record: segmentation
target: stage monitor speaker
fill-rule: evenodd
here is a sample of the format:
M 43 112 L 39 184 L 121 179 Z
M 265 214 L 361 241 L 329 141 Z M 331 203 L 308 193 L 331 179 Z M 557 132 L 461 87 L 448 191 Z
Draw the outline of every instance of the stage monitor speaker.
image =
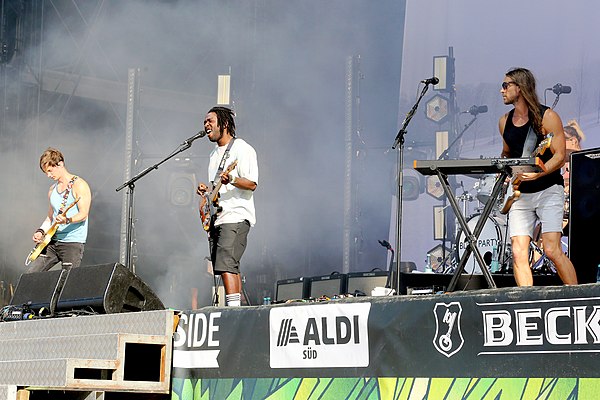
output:
M 58 298 L 67 278 L 68 270 L 61 269 L 52 271 L 23 274 L 20 277 L 11 300 L 10 304 L 14 306 L 29 306 L 37 315 L 43 309 L 50 313 L 54 313 Z
M 593 233 L 594 227 L 600 226 L 600 148 L 585 150 L 572 153 L 570 157 L 569 220 L 568 238 L 569 246 L 568 254 L 575 268 L 579 283 L 592 283 L 597 281 L 597 270 L 600 263 L 600 253 L 596 248 L 598 242 L 596 237 Z
M 362 295 L 371 296 L 372 290 L 376 287 L 386 287 L 389 275 L 388 271 L 373 271 L 369 272 L 363 272 L 349 273 L 347 276 L 347 286 L 346 293 L 354 295 Z M 393 286 L 392 282 L 389 283 Z
M 346 293 L 347 274 L 334 274 L 332 275 L 317 276 L 308 278 L 309 282 L 308 295 L 309 298 L 319 298 L 325 296 L 330 298 Z
M 90 308 L 99 313 L 116 313 L 138 311 L 160 310 L 165 308 L 161 301 L 147 285 L 138 277 L 121 264 L 116 263 L 98 265 L 73 268 L 70 272 L 58 300 L 57 311 L 63 311 Z

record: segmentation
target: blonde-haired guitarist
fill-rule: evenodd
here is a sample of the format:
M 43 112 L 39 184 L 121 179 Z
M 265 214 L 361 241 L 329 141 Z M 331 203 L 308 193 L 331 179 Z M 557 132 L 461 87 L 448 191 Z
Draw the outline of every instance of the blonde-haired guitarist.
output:
M 524 68 L 513 68 L 506 73 L 500 90 L 504 104 L 515 106 L 512 110 L 501 117 L 499 121 L 499 129 L 503 139 L 502 157 L 520 157 L 527 153 L 528 145 L 533 149 L 550 133 L 554 134 L 549 150 L 540 157 L 546 167 L 540 172 L 528 172 L 518 174 L 520 197 L 511 205 L 509 213 L 509 226 L 513 255 L 513 269 L 516 282 L 520 286 L 533 286 L 532 272 L 529 263 L 529 250 L 536 222 L 540 220 L 542 227 L 542 238 L 546 255 L 555 265 L 559 276 L 565 284 L 577 284 L 576 273 L 572 263 L 562 251 L 561 242 L 564 201 L 564 183 L 561 170 L 565 160 L 565 143 L 563 125 L 558 114 L 548 107 L 541 106 L 537 96 L 535 79 L 531 71 Z
M 49 205 L 47 217 L 39 228 L 34 233 L 32 239 L 36 245 L 26 260 L 27 273 L 47 271 L 60 262 L 65 266 L 74 268 L 80 265 L 83 255 L 88 229 L 88 219 L 91 203 L 91 191 L 87 181 L 69 172 L 65 166 L 65 161 L 63 155 L 58 149 L 49 148 L 41 155 L 39 165 L 41 170 L 51 179 L 56 182 L 50 187 L 48 193 Z

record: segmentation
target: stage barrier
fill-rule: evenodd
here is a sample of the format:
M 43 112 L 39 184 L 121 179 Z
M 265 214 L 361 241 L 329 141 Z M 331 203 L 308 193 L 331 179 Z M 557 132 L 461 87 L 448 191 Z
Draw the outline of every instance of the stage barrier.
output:
M 365 297 L 324 302 L 233 308 L 209 308 L 182 313 L 173 344 L 172 399 L 306 399 L 310 398 L 387 399 L 425 398 L 466 399 L 583 399 L 600 398 L 600 383 L 596 360 L 600 351 L 600 284 L 574 286 L 489 289 L 424 296 Z

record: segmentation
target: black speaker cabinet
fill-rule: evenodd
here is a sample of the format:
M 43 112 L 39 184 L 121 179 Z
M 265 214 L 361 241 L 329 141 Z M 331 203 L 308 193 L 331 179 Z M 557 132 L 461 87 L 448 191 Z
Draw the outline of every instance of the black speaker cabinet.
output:
M 370 272 L 363 272 L 349 273 L 347 279 L 347 288 L 346 293 L 357 295 L 363 294 L 370 297 L 372 290 L 376 287 L 385 287 L 388 280 L 389 273 L 386 271 L 372 271 Z
M 22 275 L 15 291 L 11 304 L 18 306 L 29 303 L 32 309 L 38 310 L 46 306 L 53 311 L 92 310 L 98 313 L 116 313 L 136 311 L 144 311 L 164 309 L 162 302 L 142 280 L 122 265 L 117 263 L 80 267 L 69 270 L 50 271 Z
M 308 278 L 309 282 L 309 298 L 318 298 L 324 296 L 331 297 L 347 293 L 346 288 L 347 278 L 347 274 L 335 274 L 331 275 L 317 276 Z
M 597 249 L 598 241 L 594 232 L 600 224 L 600 148 L 596 148 L 572 153 L 570 159 L 569 218 L 569 226 L 568 237 L 569 247 L 568 254 L 575 268 L 579 284 L 596 282 L 597 269 L 600 264 L 600 253 Z
M 138 277 L 121 264 L 116 263 L 82 267 L 71 270 L 58 301 L 57 310 L 61 311 L 89 307 L 100 313 L 115 313 L 164 309 L 164 305 L 149 287 Z
M 52 271 L 23 274 L 20 277 L 11 300 L 10 304 L 16 306 L 27 306 L 37 313 L 44 309 L 51 313 L 54 313 L 59 296 L 65 283 L 69 271 L 61 269 Z
M 275 302 L 284 302 L 290 300 L 303 299 L 308 298 L 308 280 L 303 277 L 288 279 L 276 281 Z

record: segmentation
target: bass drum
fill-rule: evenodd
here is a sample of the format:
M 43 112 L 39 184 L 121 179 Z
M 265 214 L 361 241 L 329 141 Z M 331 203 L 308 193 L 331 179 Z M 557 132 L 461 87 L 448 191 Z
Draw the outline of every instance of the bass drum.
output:
M 506 217 L 502 215 L 497 216 L 489 216 L 477 240 L 476 246 L 481 254 L 489 270 L 491 264 L 493 253 L 493 248 L 496 247 L 499 255 L 503 248 L 506 248 L 505 237 L 506 231 Z M 472 251 L 465 265 L 463 273 L 471 273 L 482 274 L 481 270 Z M 457 261 L 459 262 L 468 246 L 464 232 L 461 228 L 458 233 L 456 242 L 458 249 L 457 253 L 459 258 Z M 467 224 L 471 232 L 473 232 L 481 216 L 480 214 L 475 214 L 468 219 Z

